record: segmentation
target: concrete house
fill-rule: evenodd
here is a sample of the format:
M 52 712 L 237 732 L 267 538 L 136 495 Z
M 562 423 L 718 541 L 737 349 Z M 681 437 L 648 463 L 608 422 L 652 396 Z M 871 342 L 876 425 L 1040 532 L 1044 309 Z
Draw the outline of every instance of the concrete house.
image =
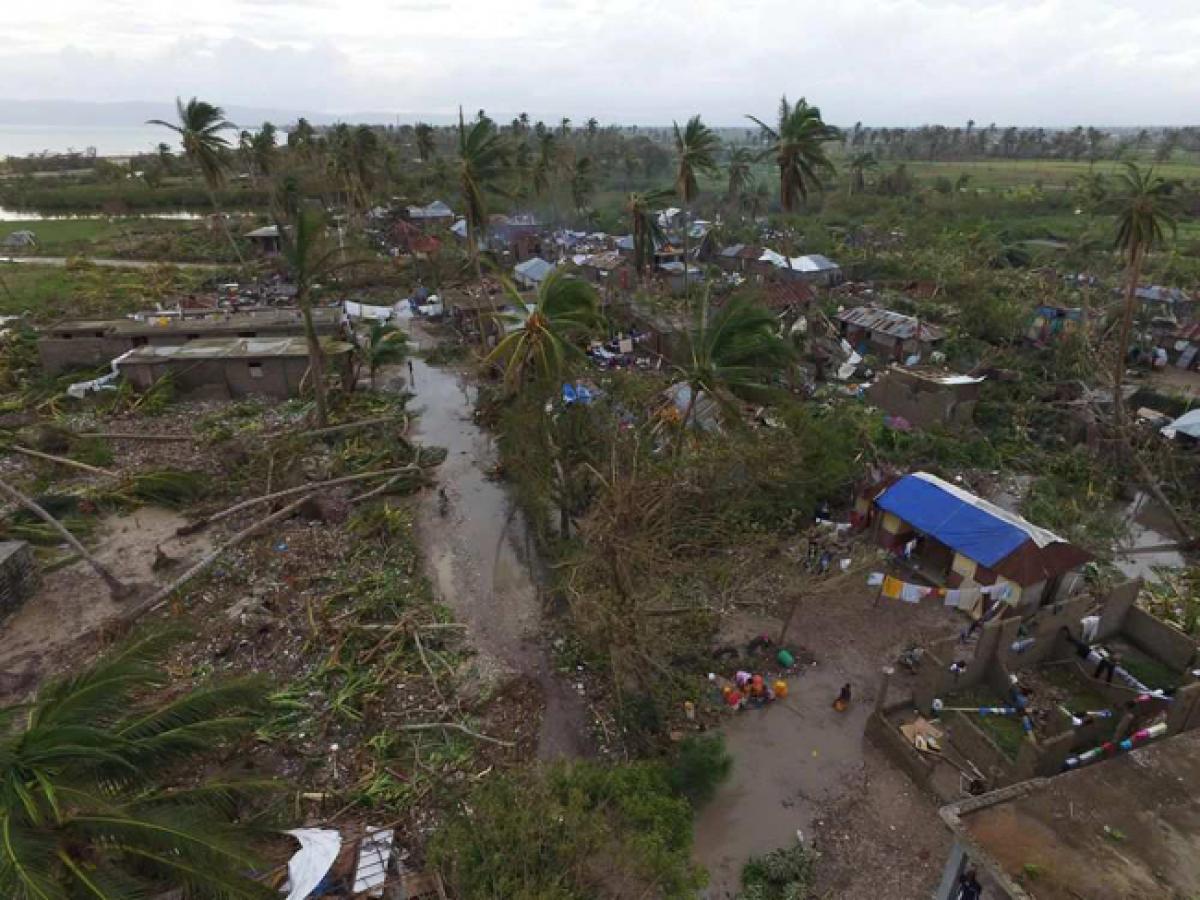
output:
M 965 426 L 971 422 L 984 378 L 960 375 L 923 368 L 893 366 L 877 381 L 868 388 L 866 394 L 868 400 L 891 416 L 903 418 L 913 425 L 923 428 L 938 426 L 949 428 Z
M 132 351 L 117 363 L 119 373 L 139 390 L 146 390 L 164 376 L 171 375 L 177 388 L 185 392 L 203 392 L 209 396 L 235 398 L 255 395 L 284 400 L 297 395 L 310 365 L 306 338 L 295 336 L 266 338 L 216 338 L 196 340 L 177 346 L 144 346 Z M 327 374 L 340 376 L 346 384 L 350 378 L 352 345 L 325 337 L 322 342 Z
M 38 340 L 38 350 L 43 368 L 51 375 L 74 368 L 86 368 L 101 365 L 129 350 L 147 346 L 176 346 L 203 338 L 240 337 L 247 338 L 304 334 L 303 319 L 299 309 L 263 308 L 239 312 L 222 311 L 200 316 L 149 316 L 139 319 L 66 321 L 43 329 Z M 334 307 L 313 309 L 314 326 L 319 335 L 334 335 L 340 327 L 340 311 Z

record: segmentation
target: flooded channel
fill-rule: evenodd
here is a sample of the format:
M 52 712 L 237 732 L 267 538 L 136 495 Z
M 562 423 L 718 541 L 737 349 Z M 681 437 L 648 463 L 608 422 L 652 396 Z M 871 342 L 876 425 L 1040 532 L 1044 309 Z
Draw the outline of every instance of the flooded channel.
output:
M 471 644 L 478 652 L 478 664 L 484 681 L 494 683 L 514 675 L 529 678 L 539 687 L 545 703 L 537 754 L 544 759 L 588 754 L 587 719 L 583 701 L 554 671 L 540 631 L 543 623 L 543 602 L 535 567 L 537 562 L 525 523 L 504 485 L 487 477 L 497 455 L 491 436 L 473 421 L 475 388 L 469 377 L 453 368 L 433 367 L 413 357 L 413 410 L 419 413 L 415 434 L 424 444 L 446 448 L 447 457 L 436 474 L 449 499 L 444 514 L 435 491 L 429 491 L 422 503 L 420 517 L 421 542 L 436 594 L 468 628 Z M 433 342 L 414 321 L 408 328 L 418 346 L 431 347 Z

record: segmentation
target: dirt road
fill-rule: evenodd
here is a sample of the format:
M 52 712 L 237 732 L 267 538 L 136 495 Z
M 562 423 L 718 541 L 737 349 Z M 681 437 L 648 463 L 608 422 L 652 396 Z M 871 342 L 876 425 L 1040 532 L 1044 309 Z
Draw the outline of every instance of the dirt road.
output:
M 424 444 L 446 448 L 448 454 L 437 475 L 449 499 L 444 514 L 436 491 L 430 491 L 421 504 L 419 522 L 421 542 L 435 591 L 469 629 L 470 644 L 478 650 L 479 677 L 487 684 L 496 684 L 512 675 L 530 677 L 542 693 L 545 706 L 539 735 L 538 756 L 544 759 L 585 755 L 589 752 L 587 716 L 583 702 L 553 670 L 541 636 L 543 605 L 533 567 L 537 564 L 522 517 L 502 483 L 488 479 L 487 472 L 496 462 L 491 437 L 473 421 L 474 388 L 469 377 L 456 369 L 430 366 L 414 357 L 413 408 L 419 412 L 416 434 Z M 432 347 L 434 343 L 415 321 L 408 327 L 417 344 Z
M 83 257 L 87 263 L 101 267 L 141 269 L 167 265 L 183 269 L 204 270 L 218 270 L 235 268 L 232 264 L 225 264 L 186 262 L 166 260 L 138 260 Z M 68 257 L 41 256 L 29 257 L 0 256 L 0 263 L 42 265 L 54 267 L 64 267 L 68 261 Z

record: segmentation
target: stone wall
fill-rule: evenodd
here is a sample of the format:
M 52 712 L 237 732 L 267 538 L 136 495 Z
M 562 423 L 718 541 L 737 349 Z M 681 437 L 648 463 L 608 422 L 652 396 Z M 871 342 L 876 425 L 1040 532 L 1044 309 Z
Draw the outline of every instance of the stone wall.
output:
M 1156 618 L 1138 607 L 1129 608 L 1122 625 L 1121 634 L 1142 650 L 1174 669 L 1181 670 L 1189 669 L 1196 657 L 1196 644 L 1180 630 Z
M 27 542 L 21 541 L 0 542 L 0 622 L 22 606 L 35 590 L 39 579 L 39 574 L 32 548 Z

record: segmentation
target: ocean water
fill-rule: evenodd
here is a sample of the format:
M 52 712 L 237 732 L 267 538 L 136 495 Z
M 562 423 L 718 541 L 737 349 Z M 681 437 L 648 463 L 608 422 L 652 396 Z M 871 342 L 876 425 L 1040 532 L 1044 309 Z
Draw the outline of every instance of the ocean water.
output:
M 161 126 L 134 124 L 127 126 L 70 126 L 12 125 L 0 123 L 0 157 L 48 153 L 64 153 L 71 149 L 84 153 L 89 147 L 94 147 L 99 156 L 122 156 L 154 150 L 160 142 L 167 142 L 175 149 L 174 135 Z

